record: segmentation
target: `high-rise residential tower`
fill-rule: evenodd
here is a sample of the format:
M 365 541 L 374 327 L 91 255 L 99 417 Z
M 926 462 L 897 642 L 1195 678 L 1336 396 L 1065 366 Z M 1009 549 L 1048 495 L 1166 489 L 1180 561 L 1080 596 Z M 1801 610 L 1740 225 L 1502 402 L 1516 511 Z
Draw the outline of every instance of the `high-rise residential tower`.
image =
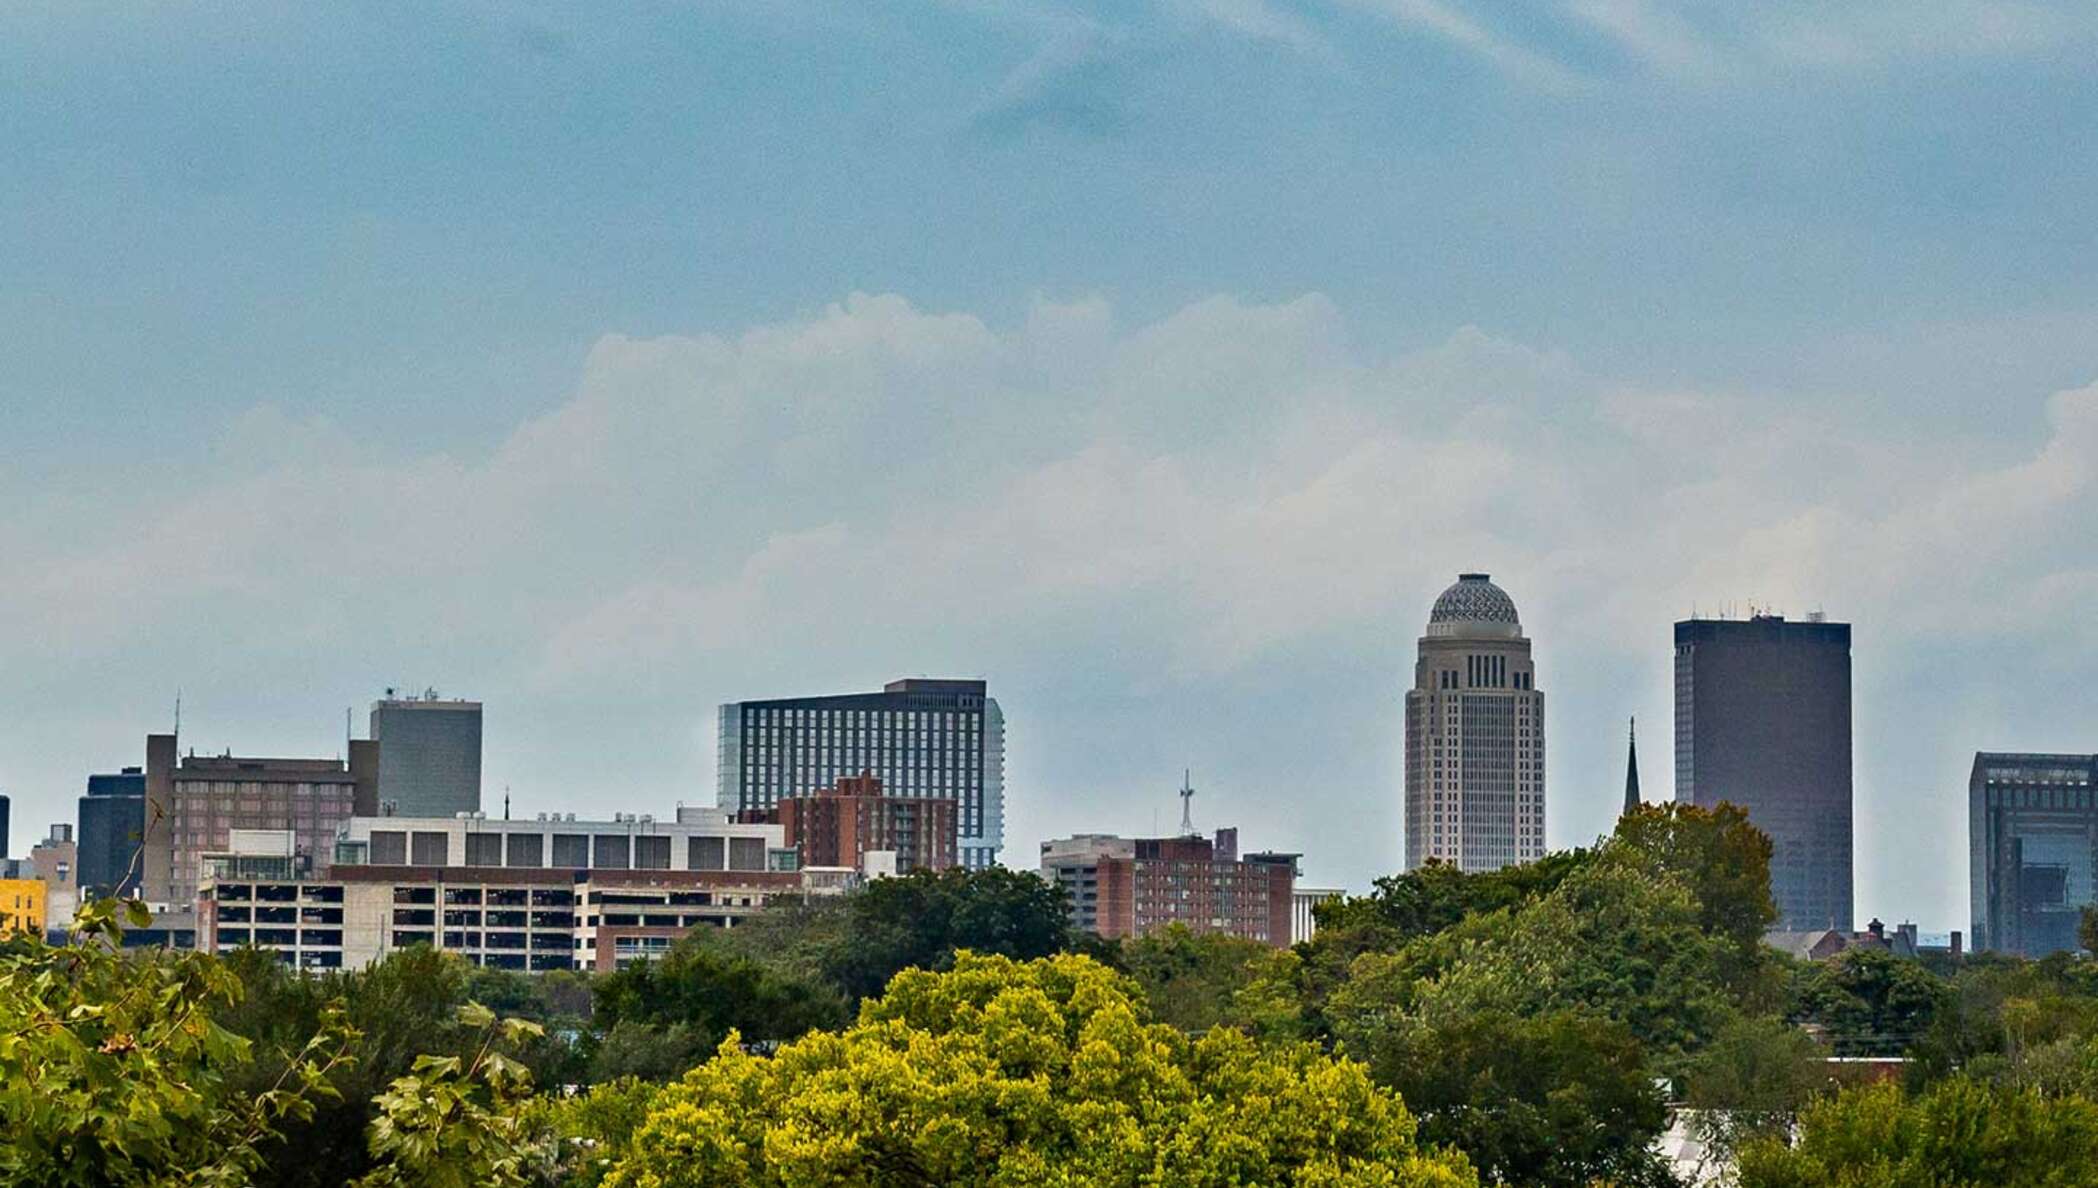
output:
M 471 701 L 439 699 L 433 690 L 420 698 L 398 699 L 392 697 L 372 703 L 369 721 L 370 740 L 377 744 L 377 798 L 401 816 L 438 817 L 481 810 L 482 704 Z
M 981 680 L 905 679 L 891 682 L 879 693 L 728 703 L 719 708 L 718 806 L 731 813 L 774 809 L 782 799 L 807 795 L 862 772 L 877 778 L 888 796 L 953 800 L 960 864 L 977 869 L 997 864 L 1003 843 L 1004 725 L 1001 711 Z
M 1781 930 L 1853 927 L 1851 692 L 1851 625 L 1826 621 L 1817 614 L 1802 622 L 1759 613 L 1746 620 L 1692 619 L 1675 624 L 1675 800 L 1704 807 L 1731 801 L 1772 839 L 1771 882 Z
M 1970 880 L 1973 948 L 2037 958 L 2082 947 L 2077 932 L 2083 908 L 2098 898 L 2098 754 L 1978 753 L 1975 757 L 1969 783 Z
M 1432 860 L 1454 864 L 1466 871 L 1481 871 L 1541 858 L 1545 843 L 1545 762 L 1542 693 L 1535 688 L 1530 641 L 1524 636 L 1513 601 L 1484 573 L 1467 573 L 1436 599 L 1418 649 L 1414 686 L 1406 695 L 1405 827 L 1406 866 L 1410 871 Z

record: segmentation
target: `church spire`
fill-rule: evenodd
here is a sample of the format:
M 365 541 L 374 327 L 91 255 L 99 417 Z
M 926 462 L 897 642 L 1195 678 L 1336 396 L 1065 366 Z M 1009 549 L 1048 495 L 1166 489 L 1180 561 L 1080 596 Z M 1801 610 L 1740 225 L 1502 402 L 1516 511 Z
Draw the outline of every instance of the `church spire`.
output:
M 1632 718 L 1628 730 L 1628 748 L 1627 769 L 1624 798 L 1624 812 L 1628 814 L 1639 808 L 1642 802 L 1638 774 L 1636 746 L 1636 718 Z

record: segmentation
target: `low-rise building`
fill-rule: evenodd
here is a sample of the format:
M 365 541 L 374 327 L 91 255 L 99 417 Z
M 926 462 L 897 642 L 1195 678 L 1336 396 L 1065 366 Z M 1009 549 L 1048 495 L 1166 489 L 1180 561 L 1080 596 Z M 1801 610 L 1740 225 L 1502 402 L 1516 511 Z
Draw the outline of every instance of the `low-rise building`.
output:
M 1317 930 L 1315 909 L 1319 904 L 1344 898 L 1345 890 L 1338 888 L 1316 888 L 1299 886 L 1292 891 L 1291 944 L 1302 943 L 1312 940 Z
M 568 815 L 495 822 L 471 814 L 452 818 L 354 818 L 342 827 L 326 878 L 314 878 L 290 839 L 240 834 L 234 851 L 215 855 L 199 898 L 200 944 L 213 951 L 249 945 L 275 950 L 288 963 L 305 969 L 360 968 L 400 948 L 420 944 L 458 953 L 479 966 L 526 971 L 609 969 L 658 954 L 694 927 L 731 927 L 783 896 L 834 893 L 852 885 L 832 872 L 802 872 L 778 825 L 732 822 L 716 808 L 681 808 L 675 822 L 622 814 L 609 821 L 579 821 Z
M 1072 926 L 1109 938 L 1142 936 L 1177 923 L 1197 933 L 1223 933 L 1283 948 L 1291 944 L 1297 854 L 1263 852 L 1238 855 L 1236 829 L 1219 829 L 1214 837 L 1124 838 L 1109 834 L 1082 834 L 1041 844 L 1041 874 L 1067 891 Z
M 46 885 L 37 878 L 0 878 L 0 938 L 23 934 L 42 935 L 46 926 Z
M 79 901 L 79 885 L 77 879 L 78 855 L 71 823 L 53 823 L 46 839 L 31 849 L 29 859 L 35 877 L 46 885 L 45 927 L 52 929 L 70 928 Z

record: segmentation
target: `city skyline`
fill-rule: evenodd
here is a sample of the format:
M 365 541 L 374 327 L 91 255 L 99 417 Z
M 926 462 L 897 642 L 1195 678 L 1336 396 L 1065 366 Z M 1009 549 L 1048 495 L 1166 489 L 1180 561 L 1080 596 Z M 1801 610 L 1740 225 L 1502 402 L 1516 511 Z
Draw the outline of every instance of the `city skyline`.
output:
M 73 814 L 88 772 L 117 772 L 182 699 L 184 745 L 262 755 L 336 754 L 343 708 L 426 682 L 485 700 L 484 808 L 710 803 L 718 703 L 871 687 L 902 673 L 989 678 L 1011 718 L 1006 861 L 1028 841 L 1095 827 L 1146 835 L 1176 819 L 1172 772 L 1196 768 L 1204 819 L 1307 855 L 1306 880 L 1359 887 L 1402 866 L 1393 694 L 1410 669 L 1421 611 L 1457 571 L 1488 571 L 1517 593 L 1551 700 L 1549 847 L 1592 841 L 1616 816 L 1626 716 L 1649 723 L 1647 797 L 1668 798 L 1669 623 L 1731 601 L 1855 623 L 1856 912 L 1950 928 L 1965 919 L 1965 784 L 1976 751 L 2087 753 L 2098 646 L 2098 275 L 2093 270 L 2097 14 L 1983 6 L 1778 5 L 1218 3 L 829 6 L 795 1 L 590 14 L 479 8 L 110 11 L 20 5 L 0 13 L 0 220 L 0 558 L 0 791 L 12 796 L 16 848 Z

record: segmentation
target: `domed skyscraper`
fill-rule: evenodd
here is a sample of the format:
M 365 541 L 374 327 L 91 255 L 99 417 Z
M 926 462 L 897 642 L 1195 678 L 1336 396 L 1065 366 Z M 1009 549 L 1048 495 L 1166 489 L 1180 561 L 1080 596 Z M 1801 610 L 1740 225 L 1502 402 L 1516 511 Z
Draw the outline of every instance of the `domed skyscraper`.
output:
M 1524 636 L 1513 600 L 1483 573 L 1466 573 L 1436 599 L 1418 649 L 1414 687 L 1406 694 L 1405 844 L 1408 871 L 1436 859 L 1470 871 L 1488 870 L 1543 856 L 1545 826 L 1545 767 L 1542 694 L 1535 687 L 1530 641 Z

